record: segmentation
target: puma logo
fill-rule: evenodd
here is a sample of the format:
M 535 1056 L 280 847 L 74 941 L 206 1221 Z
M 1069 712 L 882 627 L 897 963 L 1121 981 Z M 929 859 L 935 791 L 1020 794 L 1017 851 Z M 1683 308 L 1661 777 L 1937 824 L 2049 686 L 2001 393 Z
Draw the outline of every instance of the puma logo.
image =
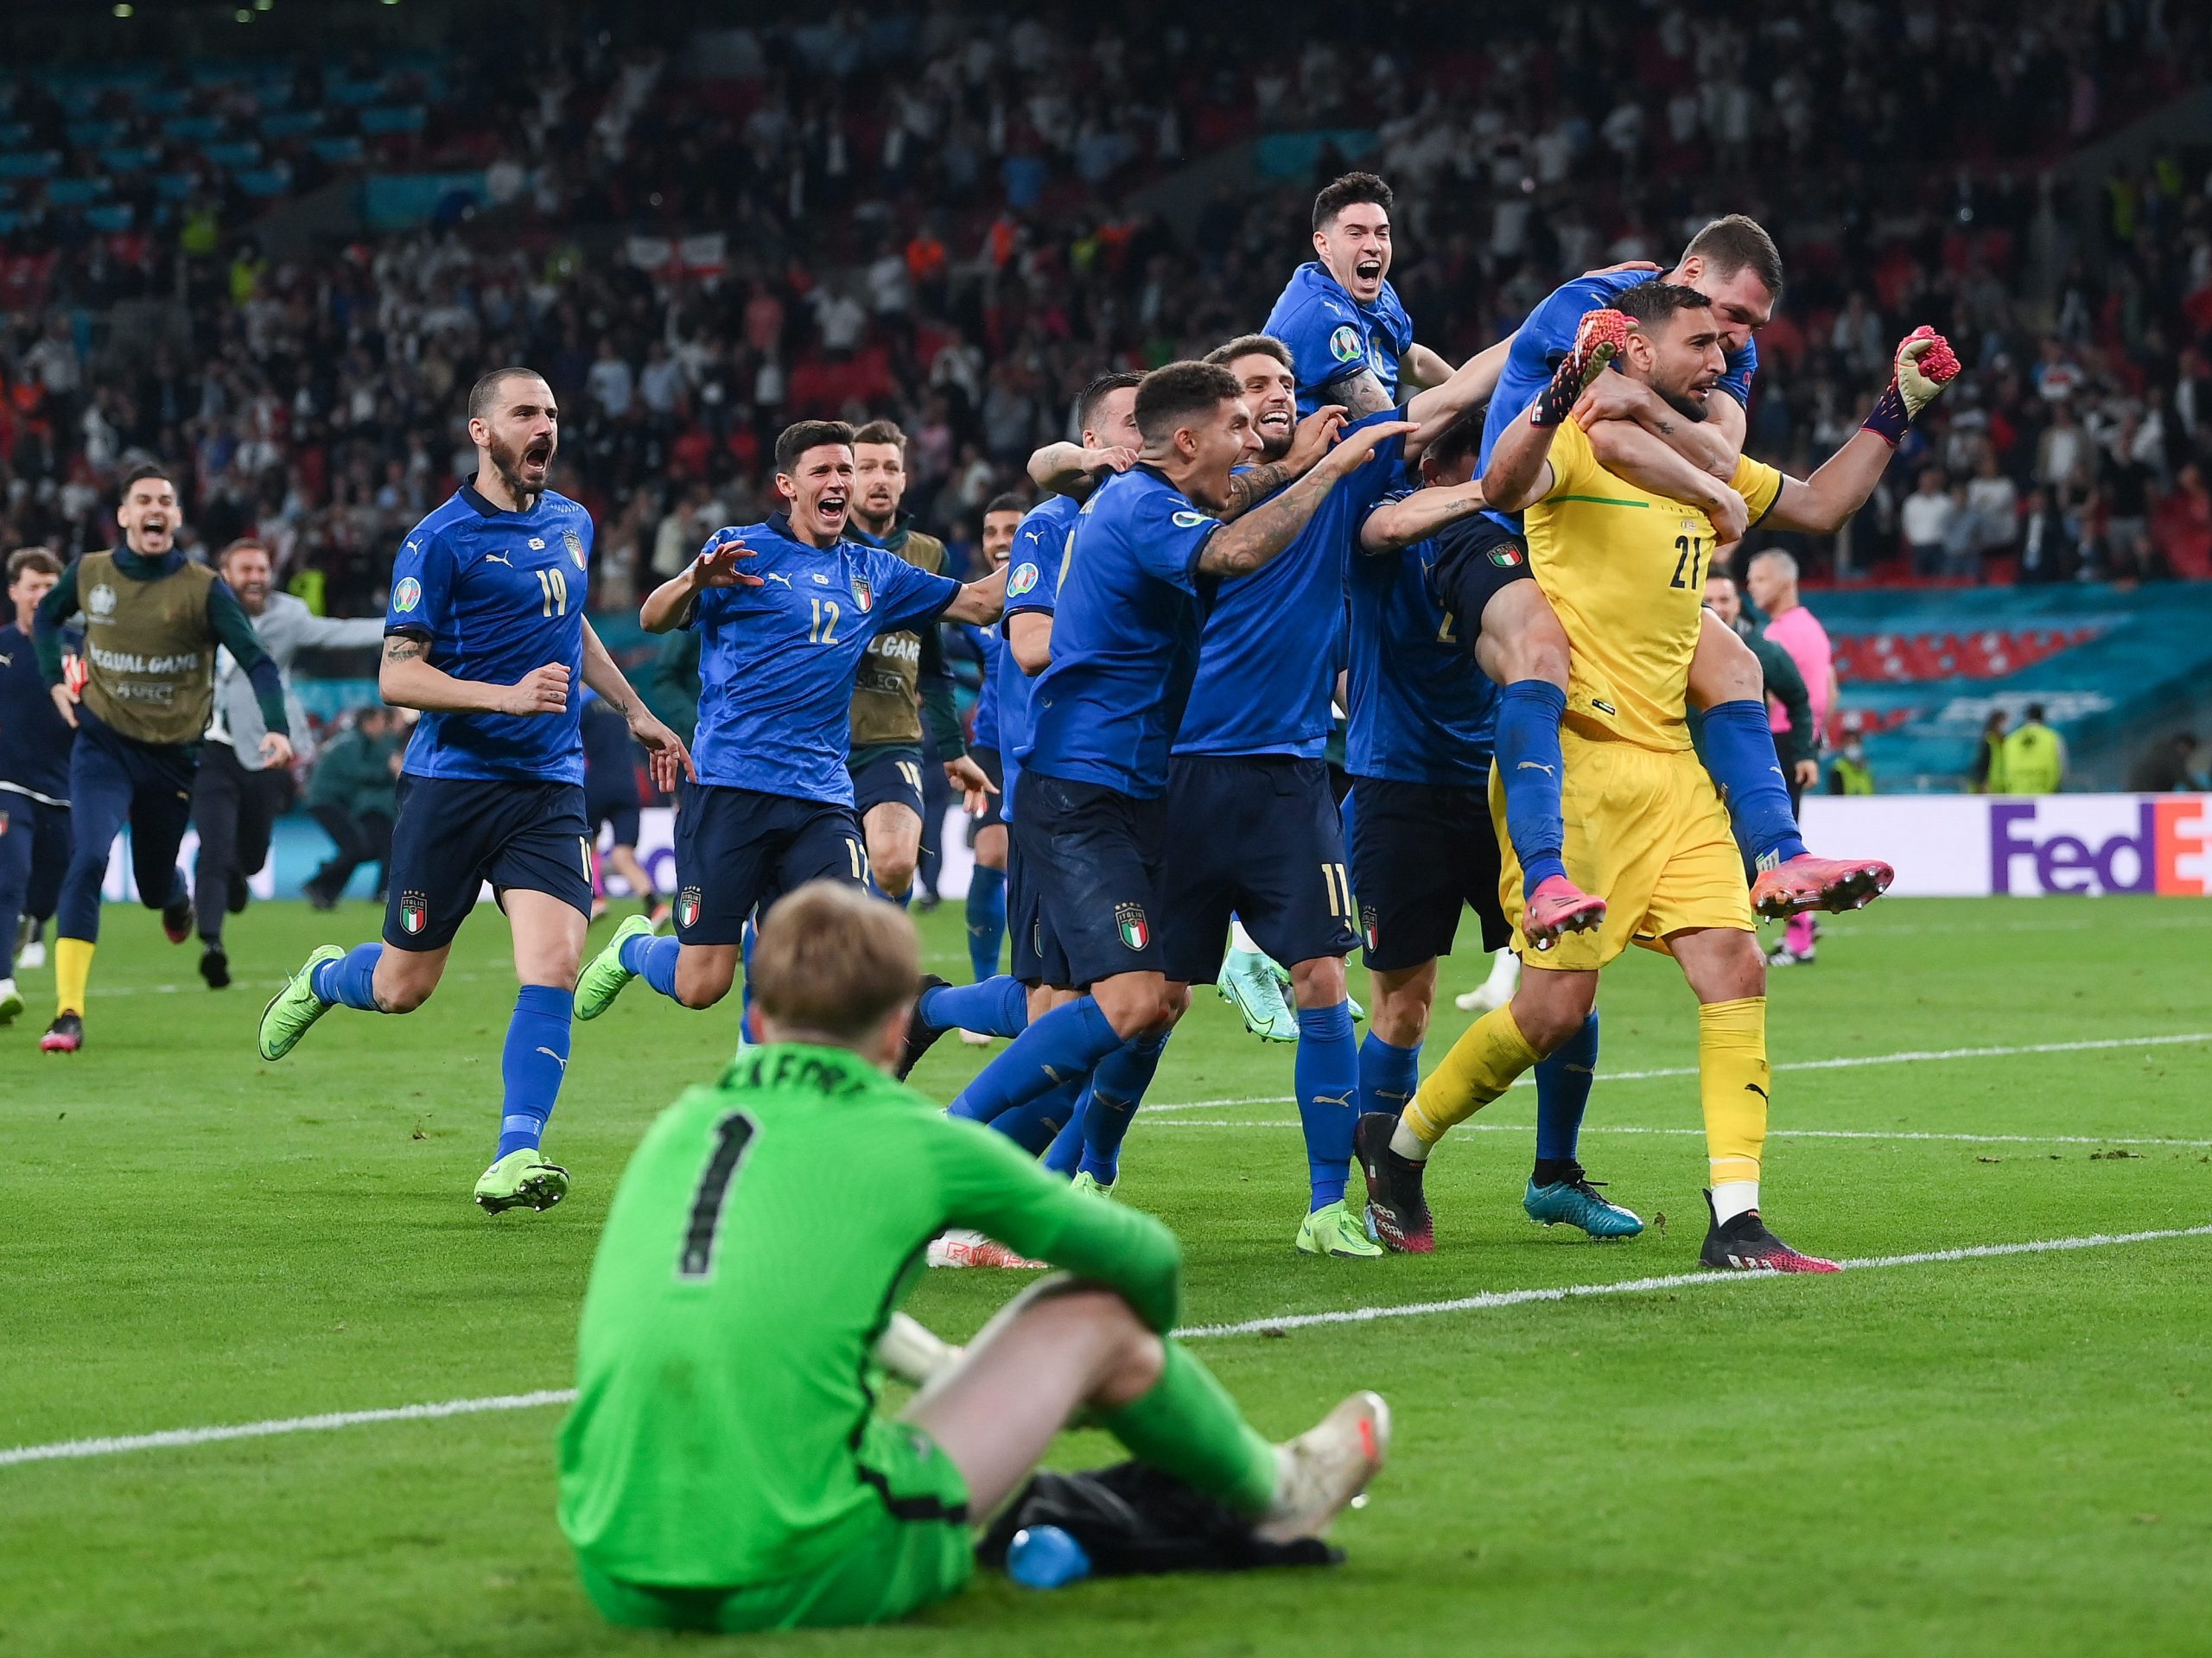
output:
M 1756 1084 L 1747 1083 L 1744 1085 L 1745 1091 L 1751 1091 L 1759 1096 L 1763 1102 L 1771 1102 L 1767 1089 Z
M 1351 1108 L 1353 1095 L 1350 1091 L 1339 1096 L 1331 1096 L 1316 1091 L 1313 1097 L 1317 1104 L 1332 1105 L 1347 1109 Z
M 548 1047 L 542 1045 L 536 1047 L 535 1051 L 553 1058 L 561 1067 L 564 1074 L 569 1064 L 568 1058 L 558 1054 Z
M 505 554 L 494 553 L 484 555 L 484 562 L 498 562 L 512 569 L 511 557 Z
M 11 653 L 7 655 L 0 655 L 0 667 L 12 667 L 13 657 Z
M 765 581 L 778 582 L 790 588 L 792 585 L 788 576 L 779 573 L 770 572 L 765 577 Z
M 1517 764 L 1516 770 L 1537 770 L 1548 775 L 1554 775 L 1555 769 L 1548 765 L 1529 761 L 1523 761 Z

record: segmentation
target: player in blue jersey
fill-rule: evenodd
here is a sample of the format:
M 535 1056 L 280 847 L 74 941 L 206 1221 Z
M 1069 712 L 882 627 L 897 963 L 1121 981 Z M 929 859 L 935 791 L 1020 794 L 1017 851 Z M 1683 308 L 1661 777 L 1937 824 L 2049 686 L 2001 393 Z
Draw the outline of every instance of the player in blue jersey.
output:
M 69 777 L 73 733 L 54 703 L 37 659 L 32 630 L 37 604 L 60 579 L 64 566 L 45 548 L 28 547 L 12 552 L 7 562 L 7 596 L 13 613 L 0 629 L 0 1025 L 11 1024 L 25 1007 L 14 979 L 19 921 L 27 918 L 36 924 L 52 918 L 71 852 Z
M 1415 342 L 1413 324 L 1387 277 L 1392 257 L 1390 214 L 1395 195 L 1387 183 L 1370 173 L 1356 172 L 1341 176 L 1317 194 L 1313 211 L 1313 245 L 1318 257 L 1297 267 L 1261 331 L 1285 344 L 1295 365 L 1298 413 L 1303 416 L 1325 405 L 1341 405 L 1355 419 L 1398 405 L 1402 377 L 1408 391 L 1444 384 L 1453 370 L 1437 353 Z
M 990 782 L 982 810 L 976 814 L 972 842 L 974 860 L 965 906 L 972 978 L 979 983 L 996 976 L 1007 926 L 1007 829 L 1002 810 L 1004 777 L 999 718 L 1001 664 L 1006 641 L 998 628 L 970 628 L 982 675 L 971 726 L 970 756 Z M 981 546 L 988 570 L 1008 569 L 1013 545 L 1027 506 L 1020 496 L 1001 493 L 987 503 L 982 517 Z M 964 1038 L 979 1045 L 990 1039 L 982 1032 L 963 1032 Z
M 995 621 L 1002 607 L 1003 575 L 967 584 L 921 569 L 897 554 L 847 537 L 855 479 L 854 429 L 842 422 L 804 421 L 787 428 L 777 440 L 775 489 L 788 508 L 760 524 L 716 530 L 689 569 L 647 596 L 639 619 L 652 633 L 683 627 L 700 632 L 702 691 L 695 742 L 696 779 L 681 793 L 676 826 L 677 894 L 674 937 L 660 937 L 632 917 L 585 969 L 577 987 L 577 1018 L 595 1019 L 634 978 L 692 1009 L 714 1006 L 734 982 L 747 920 L 784 893 L 817 878 L 865 887 L 868 871 L 848 759 L 854 683 L 861 658 L 878 635 L 951 622 Z
M 1727 364 L 1719 396 L 1694 417 L 1580 350 L 1576 334 L 1585 314 L 1662 272 L 1637 267 L 1590 272 L 1562 286 L 1537 308 L 1517 333 L 1484 422 L 1481 467 L 1507 428 L 1522 419 L 1555 424 L 1587 393 L 1581 416 L 1600 462 L 1638 485 L 1661 487 L 1669 458 L 1681 456 L 1698 469 L 1700 499 L 1725 547 L 1745 530 L 1744 504 L 1725 483 L 1740 454 L 1758 352 L 1753 336 L 1771 315 L 1783 285 L 1781 257 L 1763 227 L 1738 214 L 1707 224 L 1663 279 L 1706 295 L 1720 330 Z M 1433 575 L 1440 599 L 1458 618 L 1482 666 L 1502 687 L 1496 746 L 1511 838 L 1524 873 L 1528 939 L 1541 950 L 1560 934 L 1601 924 L 1605 896 L 1584 893 L 1570 878 L 1562 859 L 1560 721 L 1565 708 L 1569 658 L 1566 635 L 1531 575 L 1518 515 L 1488 509 L 1446 531 Z M 1765 719 L 1762 676 L 1755 656 L 1714 618 L 1703 627 L 1688 683 L 1692 701 L 1706 711 L 1709 764 L 1743 837 L 1761 862 L 1753 905 L 1764 915 L 1853 906 L 1888 886 L 1889 867 L 1874 861 L 1814 858 L 1799 836 Z
M 1082 508 L 1053 621 L 1052 662 L 1036 687 L 1035 729 L 1019 758 L 1013 840 L 1048 922 L 1042 976 L 1090 993 L 1036 1020 L 955 1100 L 955 1110 L 988 1121 L 1049 1092 L 1133 1039 L 1165 1033 L 1187 1007 L 1188 985 L 1171 981 L 1153 926 L 1160 896 L 1169 751 L 1195 676 L 1203 614 L 1224 581 L 1256 572 L 1290 544 L 1328 494 L 1382 444 L 1413 429 L 1406 422 L 1376 422 L 1344 438 L 1295 484 L 1225 524 L 1217 515 L 1231 504 L 1233 469 L 1257 449 L 1258 439 L 1236 377 L 1215 364 L 1177 363 L 1153 372 L 1137 387 L 1135 416 L 1144 445 L 1139 463 L 1104 484 Z
M 1505 949 L 1512 933 L 1499 899 L 1500 854 L 1488 797 L 1497 690 L 1463 647 L 1455 618 L 1438 602 L 1429 583 L 1440 531 L 1480 511 L 1484 499 L 1474 473 L 1484 417 L 1478 409 L 1458 416 L 1427 445 L 1419 462 L 1420 487 L 1394 492 L 1363 522 L 1350 579 L 1347 761 L 1357 808 L 1351 833 L 1351 874 L 1375 1006 L 1358 1058 L 1360 1112 L 1399 1115 L 1414 1094 L 1436 988 L 1438 957 L 1452 950 L 1463 905 L 1477 915 L 1485 950 Z M 1577 1162 L 1579 1133 L 1597 1060 L 1598 1015 L 1593 1008 L 1583 1031 L 1537 1067 L 1537 1157 L 1523 1202 L 1533 1220 L 1575 1224 L 1597 1237 L 1632 1236 L 1643 1228 L 1634 1213 L 1604 1199 Z
M 645 708 L 583 616 L 593 525 L 584 508 L 547 487 L 558 440 L 558 413 L 551 389 L 533 370 L 509 367 L 483 376 L 468 395 L 468 429 L 479 454 L 476 478 L 410 531 L 394 564 L 379 687 L 386 702 L 422 710 L 399 778 L 383 942 L 318 948 L 264 1012 L 258 1039 L 264 1058 L 280 1059 L 333 1005 L 399 1014 L 421 1007 L 439 983 L 454 936 L 488 880 L 510 921 L 519 989 L 502 1054 L 504 1098 L 498 1147 L 474 1195 L 486 1212 L 549 1208 L 567 1194 L 569 1172 L 544 1158 L 539 1143 L 568 1066 L 575 986 L 590 910 L 592 864 L 577 678 L 621 714 L 648 753 L 658 785 L 670 789 L 691 761 L 680 740 Z

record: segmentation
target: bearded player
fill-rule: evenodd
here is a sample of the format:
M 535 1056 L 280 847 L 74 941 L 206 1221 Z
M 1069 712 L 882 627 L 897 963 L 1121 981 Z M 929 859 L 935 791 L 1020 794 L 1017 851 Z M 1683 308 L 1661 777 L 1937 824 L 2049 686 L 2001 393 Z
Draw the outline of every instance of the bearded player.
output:
M 1672 953 L 1700 1001 L 1700 1070 L 1712 1184 L 1702 1265 L 1722 1270 L 1834 1271 L 1834 1263 L 1796 1252 L 1762 1222 L 1759 1183 L 1770 1078 L 1765 1045 L 1764 975 L 1740 860 L 1712 778 L 1694 758 L 1685 711 L 1688 672 L 1700 638 L 1704 569 L 1717 543 L 1713 520 L 1696 505 L 1709 478 L 1683 461 L 1672 493 L 1659 494 L 1605 467 L 1580 421 L 1597 422 L 1596 398 L 1575 408 L 1548 396 L 1510 425 L 1492 449 L 1481 486 L 1486 501 L 1525 512 L 1534 570 L 1571 638 L 1573 663 L 1564 734 L 1567 854 L 1602 879 L 1613 899 L 1599 927 L 1559 939 L 1548 954 L 1523 956 L 1527 969 L 1512 1002 L 1471 1026 L 1396 1120 L 1381 1112 L 1362 1119 L 1357 1140 L 1377 1233 L 1390 1248 L 1423 1253 L 1434 1246 L 1421 1175 L 1434 1144 L 1582 1027 L 1594 1002 L 1598 972 L 1633 942 Z M 1832 532 L 1871 495 L 1910 423 L 1958 371 L 1948 345 L 1924 328 L 1899 345 L 1893 381 L 1860 431 L 1804 483 L 1754 461 L 1738 461 L 1729 486 L 1751 521 L 1814 533 Z M 1627 375 L 1688 418 L 1704 408 L 1726 371 L 1722 323 L 1706 294 L 1673 283 L 1648 283 L 1585 320 L 1577 351 L 1601 363 L 1617 354 Z M 1526 946 L 1520 872 L 1509 855 L 1500 893 Z M 1503 816 L 1503 790 L 1492 781 L 1493 817 Z M 1582 365 L 1568 362 L 1560 375 L 1580 380 Z

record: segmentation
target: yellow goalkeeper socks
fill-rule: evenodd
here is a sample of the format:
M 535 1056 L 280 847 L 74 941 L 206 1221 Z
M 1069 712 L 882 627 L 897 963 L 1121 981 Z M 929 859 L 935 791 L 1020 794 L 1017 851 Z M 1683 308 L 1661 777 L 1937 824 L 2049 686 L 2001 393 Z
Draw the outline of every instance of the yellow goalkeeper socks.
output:
M 1699 1020 L 1700 1094 L 1708 1143 L 1711 1180 L 1719 1198 L 1732 1197 L 1741 1209 L 1756 1208 L 1761 1157 L 1767 1123 L 1770 1071 L 1765 1047 L 1765 997 L 1758 997 L 1700 1005 Z M 1723 1185 L 1738 1189 L 1723 1195 Z
M 75 1013 L 81 1017 L 85 1008 L 90 966 L 95 947 L 94 942 L 65 937 L 57 938 L 54 956 L 57 985 L 57 1014 Z
M 1407 1157 L 1423 1158 L 1449 1128 L 1463 1121 L 1504 1092 L 1518 1077 L 1538 1063 L 1541 1057 L 1529 1044 L 1512 1016 L 1510 1006 L 1491 1010 L 1463 1033 L 1419 1089 L 1402 1115 L 1399 1131 L 1393 1138 L 1393 1148 Z

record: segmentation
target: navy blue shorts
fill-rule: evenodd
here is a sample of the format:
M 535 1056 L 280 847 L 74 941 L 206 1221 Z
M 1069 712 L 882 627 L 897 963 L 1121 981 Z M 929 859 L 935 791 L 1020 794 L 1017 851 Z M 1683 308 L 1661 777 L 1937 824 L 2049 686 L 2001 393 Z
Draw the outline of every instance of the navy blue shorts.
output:
M 677 890 L 674 911 L 677 937 L 687 944 L 739 945 L 747 918 L 800 884 L 819 879 L 864 888 L 868 868 L 861 830 L 853 810 L 841 804 L 772 795 L 729 786 L 682 784 L 674 833 Z
M 72 850 L 72 815 L 70 806 L 43 802 L 9 789 L 0 789 L 0 928 L 7 931 L 0 941 L 0 957 L 12 952 L 16 917 L 25 914 L 42 922 L 52 918 Z
M 1448 527 L 1438 538 L 1438 556 L 1428 577 L 1434 597 L 1459 622 L 1456 631 L 1471 653 L 1487 604 L 1497 594 L 1516 581 L 1534 578 L 1522 533 L 1500 526 L 1485 514 L 1478 513 Z
M 862 819 L 877 804 L 893 804 L 907 806 L 918 819 L 925 816 L 921 750 L 918 747 L 880 749 L 849 771 L 855 794 L 855 813 Z
M 1009 972 L 1020 983 L 1071 988 L 1071 969 L 1056 934 L 1046 917 L 1036 884 L 1027 877 L 1018 835 L 1013 835 L 1011 823 L 1007 874 L 1007 936 L 1010 950 Z
M 1370 971 L 1395 971 L 1416 967 L 1452 952 L 1463 904 L 1478 918 L 1484 951 L 1505 948 L 1512 934 L 1500 902 L 1500 853 L 1485 788 L 1356 778 L 1351 862 L 1363 944 L 1363 960 Z
M 386 871 L 387 910 L 383 935 L 385 943 L 402 950 L 429 951 L 446 947 L 475 907 L 482 884 L 488 880 L 503 904 L 505 892 L 518 889 L 548 893 L 588 915 L 592 902 L 590 829 L 580 783 L 425 778 L 403 772 L 397 789 L 397 813 Z
M 634 789 L 624 793 L 587 794 L 585 815 L 595 842 L 598 829 L 603 824 L 611 828 L 613 846 L 635 848 L 639 842 L 641 813 Z
M 1022 807 L 1013 825 L 1014 843 L 1019 850 L 1025 898 L 1032 896 L 1042 924 L 1035 937 L 1040 982 L 1078 989 L 1122 973 L 1166 971 L 1155 930 L 1160 922 L 1166 801 L 1135 799 L 1103 785 L 1065 780 L 1027 771 L 1021 774 Z
M 993 786 L 993 791 L 987 794 L 984 811 L 970 819 L 974 828 L 979 829 L 994 825 L 1004 825 L 1007 821 L 1003 816 L 1004 766 L 1002 758 L 997 748 L 978 747 L 969 749 L 969 755 L 984 772 Z
M 1285 965 L 1313 958 L 1348 956 L 1358 942 L 1353 932 L 1351 893 L 1340 820 L 1325 761 L 1285 756 L 1188 756 L 1172 760 L 1167 796 L 1168 862 L 1163 891 L 1162 949 L 1170 979 L 1192 983 L 1211 982 L 1219 972 L 1232 912 L 1266 954 Z

